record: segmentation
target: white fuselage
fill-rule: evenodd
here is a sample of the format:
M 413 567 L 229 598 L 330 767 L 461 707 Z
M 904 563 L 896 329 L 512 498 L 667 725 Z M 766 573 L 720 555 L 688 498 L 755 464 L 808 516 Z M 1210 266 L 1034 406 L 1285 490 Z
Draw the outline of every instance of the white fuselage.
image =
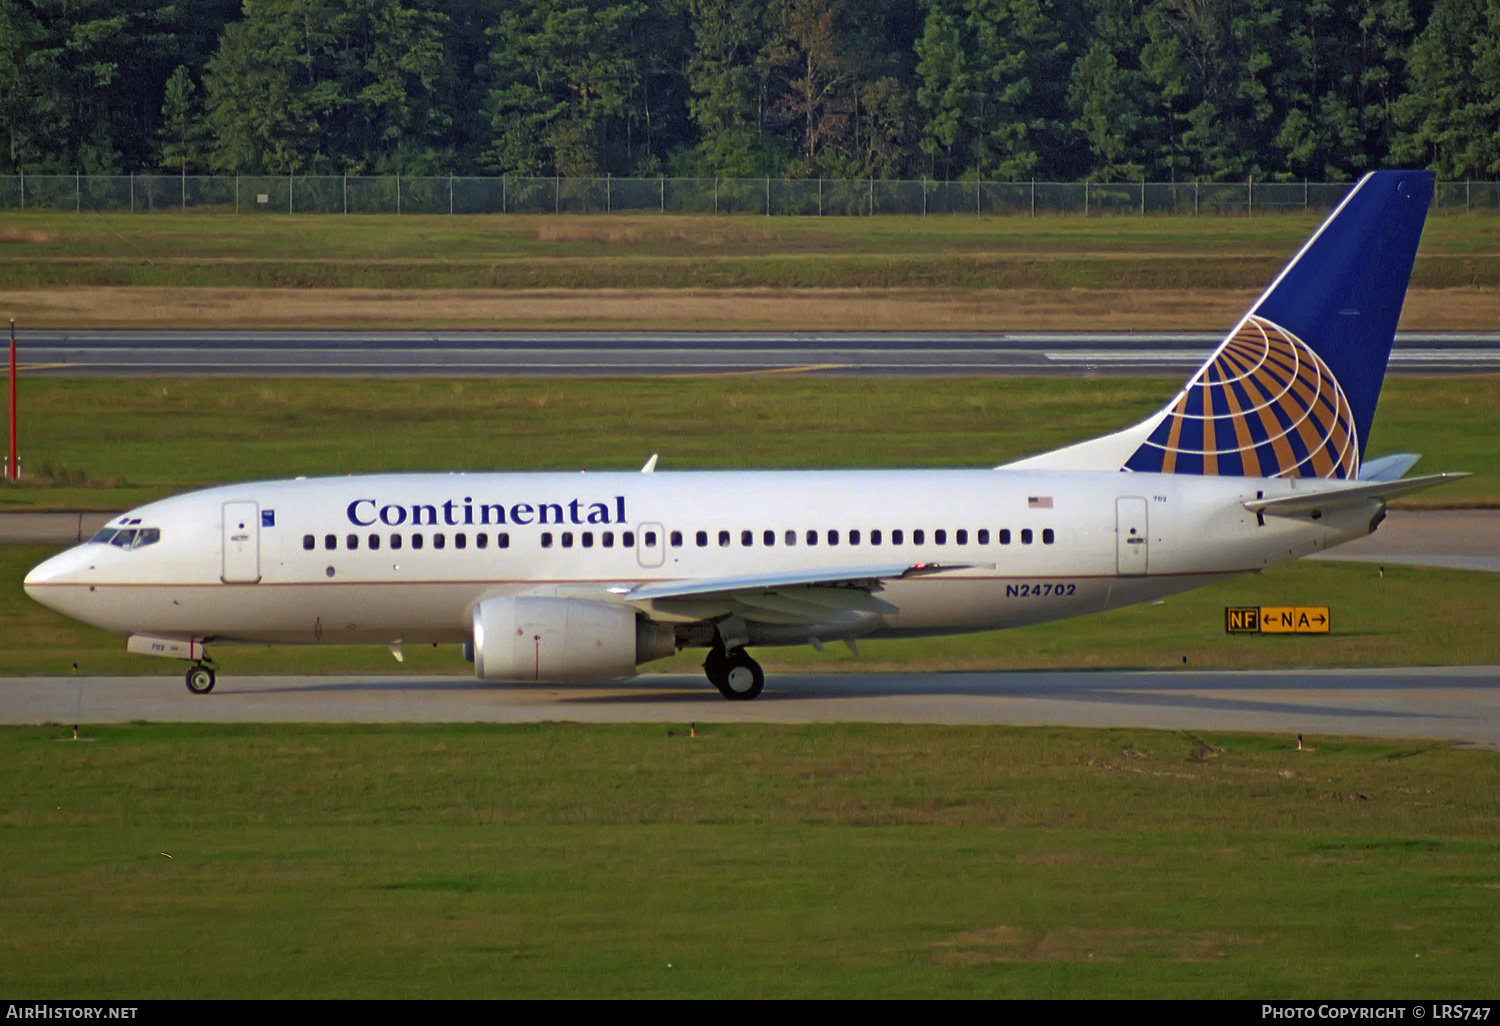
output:
M 75 547 L 38 566 L 26 579 L 27 594 L 58 611 L 110 631 L 167 638 L 305 643 L 468 641 L 475 604 L 489 597 L 540 594 L 607 600 L 645 582 L 733 579 L 792 570 L 857 568 L 893 564 L 940 564 L 954 569 L 882 583 L 880 613 L 832 620 L 824 627 L 750 624 L 750 644 L 794 644 L 818 639 L 955 633 L 1038 623 L 1150 600 L 1279 563 L 1368 534 L 1378 501 L 1319 519 L 1255 516 L 1241 503 L 1310 486 L 1281 480 L 1075 471 L 944 470 L 759 472 L 408 474 L 264 482 L 214 488 L 149 504 L 112 521 L 112 526 L 160 531 L 154 543 L 133 549 L 96 541 Z M 697 615 L 690 600 L 637 606 L 662 623 L 689 623 Z

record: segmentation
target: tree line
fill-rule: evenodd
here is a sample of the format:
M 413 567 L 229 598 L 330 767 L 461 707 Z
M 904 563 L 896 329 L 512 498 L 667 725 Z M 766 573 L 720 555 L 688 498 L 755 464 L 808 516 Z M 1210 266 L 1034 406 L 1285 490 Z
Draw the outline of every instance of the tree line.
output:
M 110 173 L 150 171 L 286 174 L 459 174 L 1096 180 L 1348 179 L 1376 166 L 1429 167 L 1445 178 L 1500 177 L 1500 0 L 0 0 L 0 116 L 3 171 Z

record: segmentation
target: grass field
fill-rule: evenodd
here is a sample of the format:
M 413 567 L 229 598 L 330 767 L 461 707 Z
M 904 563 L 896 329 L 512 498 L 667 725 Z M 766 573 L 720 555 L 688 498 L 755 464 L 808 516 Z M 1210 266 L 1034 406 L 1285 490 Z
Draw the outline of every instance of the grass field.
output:
M 869 726 L 701 726 L 583 727 L 560 724 L 525 727 L 126 726 L 90 728 L 76 745 L 60 727 L 0 730 L 1 991 L 32 997 L 915 997 L 1490 998 L 1500 937 L 1500 756 L 1435 744 L 1308 739 L 1312 752 L 1280 738 L 1140 731 Z
M 779 328 L 1125 328 L 1227 328 L 1246 291 L 1263 287 L 1317 225 L 1320 215 L 1288 214 L 1253 218 L 989 217 L 778 218 L 611 215 L 425 217 L 380 215 L 255 217 L 197 214 L 122 215 L 0 212 L 0 311 L 27 326 L 361 326 Z M 1492 329 L 1500 316 L 1500 215 L 1478 214 L 1432 216 L 1419 253 L 1405 328 Z M 328 312 L 345 290 L 361 291 L 352 308 Z M 1054 312 L 1048 297 L 1068 296 L 1065 309 Z
M 526 379 L 417 380 L 221 379 L 184 380 L 57 378 L 23 380 L 20 393 L 22 466 L 44 477 L 40 483 L 0 484 L 0 508 L 122 509 L 186 489 L 243 480 L 386 471 L 637 469 L 655 451 L 663 468 L 987 467 L 1128 426 L 1161 407 L 1181 385 L 1178 379 L 1117 378 L 860 379 L 738 375 L 612 380 Z M 1500 378 L 1392 378 L 1385 387 L 1367 450 L 1370 455 L 1403 451 L 1427 454 L 1417 471 L 1467 470 L 1475 476 L 1411 500 L 1415 504 L 1500 505 Z
M 1321 214 L 1290 214 L 1256 218 L 984 217 L 774 218 L 634 215 L 413 217 L 378 215 L 239 218 L 208 214 L 114 215 L 0 212 L 0 266 L 11 285 L 231 285 L 382 288 L 483 287 L 527 288 L 920 287 L 1008 288 L 1017 287 L 1243 288 L 1271 276 L 1322 220 Z M 1414 284 L 1425 289 L 1500 285 L 1500 214 L 1434 215 L 1424 235 Z

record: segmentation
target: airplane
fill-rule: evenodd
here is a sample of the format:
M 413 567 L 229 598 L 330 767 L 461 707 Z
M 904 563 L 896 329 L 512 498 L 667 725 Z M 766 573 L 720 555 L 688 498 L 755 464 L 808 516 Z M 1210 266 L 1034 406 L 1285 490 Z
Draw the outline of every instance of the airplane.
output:
M 152 502 L 112 520 L 95 537 L 34 567 L 23 584 L 32 599 L 78 620 L 128 636 L 127 650 L 188 661 L 185 685 L 196 695 L 213 691 L 216 669 L 205 648 L 219 642 L 386 644 L 399 659 L 404 645 L 458 643 L 481 681 L 600 682 L 630 678 L 643 665 L 689 647 L 705 649 L 704 673 L 725 699 L 750 700 L 762 693 L 764 673 L 747 648 L 812 644 L 973 632 L 1046 622 L 1146 602 L 1322 551 L 1374 532 L 1390 499 L 1464 475 L 1403 476 L 1418 457 L 1406 453 L 1365 461 L 1365 446 L 1435 182 L 1427 172 L 1379 171 L 1360 180 L 1195 374 L 1161 410 L 1131 428 L 990 469 L 657 472 L 655 455 L 640 472 L 391 474 L 233 484 Z

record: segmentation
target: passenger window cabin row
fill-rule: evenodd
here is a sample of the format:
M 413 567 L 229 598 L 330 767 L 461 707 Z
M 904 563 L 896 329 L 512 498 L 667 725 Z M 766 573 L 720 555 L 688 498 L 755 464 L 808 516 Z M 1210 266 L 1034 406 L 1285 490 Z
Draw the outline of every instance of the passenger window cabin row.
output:
M 797 532 L 789 529 L 780 534 L 772 530 L 761 531 L 758 541 L 762 547 L 776 547 L 779 537 L 784 547 L 796 547 L 800 540 L 806 547 L 824 546 L 905 546 L 908 533 L 902 529 L 870 529 L 866 534 L 859 529 Z M 612 548 L 616 547 L 616 532 L 562 532 L 555 536 L 553 532 L 540 533 L 541 548 L 551 548 L 558 542 L 562 548 Z M 713 540 L 719 548 L 734 547 L 735 532 L 720 529 L 711 540 L 710 532 L 701 529 L 692 535 L 697 548 L 708 548 Z M 353 532 L 343 536 L 342 547 L 347 550 L 382 548 L 382 534 L 372 532 L 364 536 Z M 936 529 L 931 532 L 933 544 L 970 545 L 971 533 L 967 529 Z M 1014 536 L 1012 530 L 1004 527 L 994 533 L 994 543 L 1008 547 L 1018 535 L 1020 545 L 1032 545 L 1037 536 L 1032 528 L 1022 528 Z M 424 549 L 425 535 L 391 533 L 386 544 L 392 551 L 401 549 L 407 537 L 413 550 Z M 737 532 L 739 547 L 754 547 L 757 543 L 757 533 L 748 529 Z M 465 551 L 469 546 L 469 536 L 461 531 L 452 535 L 452 549 Z M 978 529 L 972 535 L 974 545 L 991 545 L 991 530 Z M 491 535 L 482 531 L 473 536 L 473 548 L 481 550 L 489 548 Z M 667 535 L 671 548 L 685 548 L 684 532 L 675 529 Z M 442 550 L 448 547 L 448 535 L 438 532 L 431 535 L 431 549 Z M 323 536 L 323 549 L 331 551 L 339 549 L 341 538 L 334 533 Z M 927 530 L 911 529 L 910 544 L 918 546 L 927 544 Z M 494 548 L 509 549 L 511 540 L 507 531 L 494 534 Z M 620 532 L 619 547 L 632 549 L 636 543 L 634 532 Z M 1042 528 L 1039 539 L 1043 545 L 1055 544 L 1054 529 Z M 644 531 L 641 541 L 650 549 L 658 544 L 656 531 Z M 307 533 L 302 540 L 305 551 L 317 549 L 317 536 Z
M 851 529 L 843 533 L 836 529 L 830 529 L 825 532 L 809 529 L 802 533 L 789 529 L 780 534 L 781 542 L 785 547 L 796 547 L 800 538 L 807 547 L 823 544 L 830 547 L 846 544 L 850 546 L 865 544 L 872 546 L 901 546 L 907 543 L 904 529 L 871 529 L 865 534 L 859 529 Z M 936 529 L 931 532 L 933 545 L 953 544 L 961 546 L 970 545 L 971 533 L 966 529 L 948 530 Z M 712 540 L 721 548 L 733 547 L 735 541 L 734 532 L 721 529 L 713 540 L 709 532 L 700 530 L 695 533 L 693 540 L 698 548 L 709 548 Z M 778 531 L 765 530 L 760 533 L 759 544 L 765 548 L 778 545 Z M 738 534 L 739 547 L 751 547 L 757 544 L 756 532 L 742 529 Z M 979 529 L 972 533 L 973 544 L 991 545 L 991 530 Z M 995 531 L 995 541 L 1001 545 L 1011 545 L 1014 537 L 1010 528 Z M 923 528 L 910 531 L 910 544 L 919 546 L 927 543 L 927 532 Z M 1018 531 L 1020 544 L 1029 545 L 1036 539 L 1033 529 L 1025 528 Z M 1041 544 L 1054 544 L 1055 536 L 1053 528 L 1043 528 L 1041 532 Z M 670 535 L 671 547 L 684 547 L 683 533 L 674 530 Z
M 344 535 L 342 547 L 347 550 L 357 550 L 363 547 L 372 550 L 382 549 L 382 534 L 372 532 L 363 537 L 355 532 Z M 422 533 L 413 533 L 409 537 L 398 533 L 391 533 L 388 538 L 388 547 L 392 550 L 403 549 L 404 538 L 408 538 L 412 550 L 424 549 L 425 538 Z M 469 535 L 461 532 L 452 535 L 452 548 L 465 551 L 469 546 Z M 473 547 L 482 550 L 490 547 L 490 534 L 481 531 L 473 537 Z M 448 536 L 441 532 L 431 535 L 431 548 L 441 550 L 448 547 Z M 340 548 L 340 536 L 335 534 L 328 534 L 323 537 L 323 549 L 332 551 Z M 498 549 L 507 549 L 510 545 L 509 533 L 499 532 L 494 535 L 494 546 Z M 303 536 L 303 549 L 308 551 L 317 549 L 317 537 L 311 533 Z

